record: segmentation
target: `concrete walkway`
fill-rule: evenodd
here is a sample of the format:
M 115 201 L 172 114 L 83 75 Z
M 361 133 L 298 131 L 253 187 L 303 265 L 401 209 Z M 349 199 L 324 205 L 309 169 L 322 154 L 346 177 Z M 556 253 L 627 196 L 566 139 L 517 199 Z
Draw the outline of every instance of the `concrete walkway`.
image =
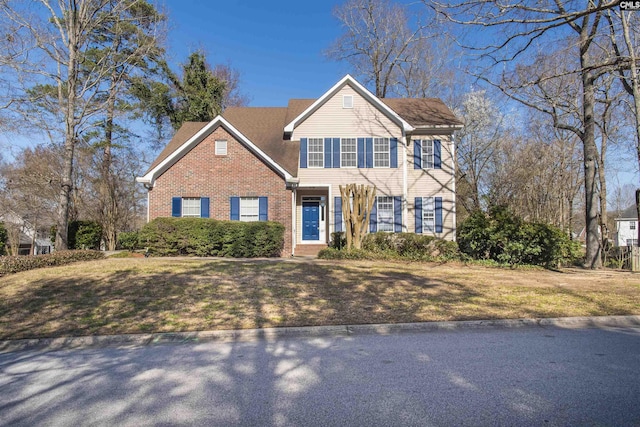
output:
M 173 343 L 232 342 L 244 342 L 261 340 L 274 341 L 279 339 L 297 337 L 320 337 L 362 335 L 388 335 L 398 333 L 412 333 L 494 328 L 501 329 L 553 327 L 571 329 L 600 328 L 640 328 L 640 315 L 624 316 L 541 318 L 463 321 L 426 322 L 416 323 L 347 325 L 273 328 L 206 331 L 159 333 L 91 336 L 10 340 L 0 341 L 0 353 L 5 353 L 26 350 L 41 350 L 48 351 L 77 348 L 136 346 L 144 346 Z

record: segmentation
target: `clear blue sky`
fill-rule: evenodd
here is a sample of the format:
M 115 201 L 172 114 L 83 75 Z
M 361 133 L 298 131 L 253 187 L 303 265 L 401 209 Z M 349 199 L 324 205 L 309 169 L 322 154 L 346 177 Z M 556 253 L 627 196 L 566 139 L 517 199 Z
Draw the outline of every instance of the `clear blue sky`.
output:
M 290 98 L 317 98 L 349 71 L 346 64 L 341 64 L 325 59 L 323 52 L 341 33 L 340 23 L 332 15 L 332 9 L 343 1 L 302 1 L 284 0 L 262 1 L 236 0 L 208 2 L 192 0 L 167 0 L 165 4 L 169 16 L 170 26 L 168 51 L 175 68 L 192 52 L 199 49 L 204 50 L 210 64 L 229 63 L 241 73 L 241 90 L 250 97 L 250 106 L 285 106 Z

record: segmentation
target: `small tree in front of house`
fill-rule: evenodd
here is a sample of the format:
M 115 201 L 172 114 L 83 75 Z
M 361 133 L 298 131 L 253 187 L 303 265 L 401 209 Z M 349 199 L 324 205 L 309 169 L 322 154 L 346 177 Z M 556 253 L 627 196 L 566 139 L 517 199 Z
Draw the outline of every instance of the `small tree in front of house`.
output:
M 362 239 L 367 232 L 371 213 L 375 199 L 376 191 L 375 187 L 355 184 L 349 184 L 344 186 L 339 185 L 342 201 L 342 212 L 345 225 L 346 245 L 346 249 L 361 249 Z

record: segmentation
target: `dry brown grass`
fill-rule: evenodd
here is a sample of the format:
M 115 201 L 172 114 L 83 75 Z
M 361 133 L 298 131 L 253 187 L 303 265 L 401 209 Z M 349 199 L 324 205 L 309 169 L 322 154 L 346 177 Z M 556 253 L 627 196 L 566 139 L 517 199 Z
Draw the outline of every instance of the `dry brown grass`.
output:
M 85 262 L 62 267 L 34 270 L 0 278 L 0 339 L 84 335 L 296 326 L 512 318 L 640 314 L 640 276 L 625 272 L 569 270 L 558 272 L 539 270 L 513 270 L 454 264 L 415 264 L 380 262 L 273 260 L 254 260 L 250 261 L 199 259 L 128 258 Z

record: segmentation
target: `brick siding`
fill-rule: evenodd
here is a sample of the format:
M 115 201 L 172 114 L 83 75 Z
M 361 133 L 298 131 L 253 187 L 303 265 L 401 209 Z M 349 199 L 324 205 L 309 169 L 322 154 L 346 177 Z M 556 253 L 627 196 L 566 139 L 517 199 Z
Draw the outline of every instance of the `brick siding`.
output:
M 264 196 L 268 197 L 268 219 L 282 223 L 285 227 L 283 256 L 288 256 L 292 253 L 291 230 L 291 190 L 286 190 L 284 178 L 274 171 L 223 128 L 221 125 L 160 176 L 156 180 L 154 188 L 149 191 L 149 220 L 159 217 L 171 217 L 172 197 L 210 197 L 210 217 L 214 219 L 226 220 L 230 219 L 230 197 L 257 197 Z M 215 156 L 215 140 L 227 140 L 227 156 Z

